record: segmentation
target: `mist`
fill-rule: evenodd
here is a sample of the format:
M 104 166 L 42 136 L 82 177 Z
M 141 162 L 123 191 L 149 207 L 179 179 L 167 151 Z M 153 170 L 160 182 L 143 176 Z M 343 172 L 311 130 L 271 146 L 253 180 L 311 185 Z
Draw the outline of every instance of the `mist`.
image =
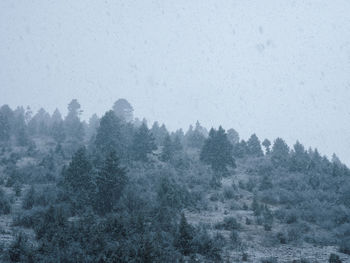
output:
M 136 116 L 163 123 L 171 130 L 181 128 L 186 129 L 198 120 L 206 128 L 222 126 L 227 129 L 233 127 L 245 139 L 255 132 L 261 139 L 282 136 L 290 146 L 298 140 L 308 146 L 317 147 L 320 152 L 329 156 L 334 152 L 346 163 L 350 164 L 349 102 L 350 96 L 350 52 L 349 30 L 350 24 L 350 1 L 167 1 L 24 1 L 3 0 L 0 4 L 0 104 L 8 104 L 14 108 L 19 105 L 30 105 L 34 112 L 43 107 L 52 113 L 57 106 L 64 114 L 70 99 L 75 98 L 82 104 L 83 116 L 86 121 L 95 111 L 100 116 L 109 109 L 118 98 L 126 98 L 134 107 Z

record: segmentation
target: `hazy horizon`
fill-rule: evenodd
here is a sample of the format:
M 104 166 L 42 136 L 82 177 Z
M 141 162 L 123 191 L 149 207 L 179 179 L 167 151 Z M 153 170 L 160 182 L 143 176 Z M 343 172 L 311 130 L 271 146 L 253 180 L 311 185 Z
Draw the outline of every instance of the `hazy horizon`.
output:
M 150 1 L 117 2 L 113 1 L 15 1 L 5 0 L 0 2 L 0 105 L 8 104 L 12 107 L 29 105 L 35 111 L 42 107 L 51 113 L 57 107 L 64 116 L 69 100 L 76 98 L 81 104 L 85 121 L 95 112 L 100 116 L 111 107 L 118 98 L 125 98 L 134 106 L 134 116 L 164 123 L 171 131 L 180 128 L 186 129 L 197 121 L 207 128 L 220 126 L 236 129 L 244 140 L 255 132 L 260 139 L 282 137 L 291 147 L 297 139 L 307 147 L 317 148 L 329 157 L 335 152 L 341 160 L 350 166 L 350 103 L 350 1 L 344 1 L 248 1 L 178 1 L 174 2 Z

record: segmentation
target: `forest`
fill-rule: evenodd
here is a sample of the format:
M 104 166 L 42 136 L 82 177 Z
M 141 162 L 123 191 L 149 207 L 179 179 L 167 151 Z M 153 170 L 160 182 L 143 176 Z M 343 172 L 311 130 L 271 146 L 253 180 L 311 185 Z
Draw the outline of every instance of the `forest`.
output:
M 307 148 L 298 141 L 293 145 L 289 145 L 281 138 L 264 139 L 252 134 L 248 140 L 241 139 L 235 127 L 224 128 L 220 126 L 208 129 L 198 122 L 186 130 L 171 131 L 163 124 L 135 118 L 132 105 L 125 99 L 119 99 L 100 117 L 95 114 L 86 122 L 81 118 L 83 108 L 74 98 L 68 105 L 67 115 L 63 117 L 57 108 L 51 115 L 44 108 L 33 114 L 30 108 L 20 106 L 14 109 L 4 104 L 0 109 L 0 257 L 2 262 L 224 262 L 304 262 L 350 262 L 350 169 L 334 154 L 331 159 L 321 154 L 316 148 Z

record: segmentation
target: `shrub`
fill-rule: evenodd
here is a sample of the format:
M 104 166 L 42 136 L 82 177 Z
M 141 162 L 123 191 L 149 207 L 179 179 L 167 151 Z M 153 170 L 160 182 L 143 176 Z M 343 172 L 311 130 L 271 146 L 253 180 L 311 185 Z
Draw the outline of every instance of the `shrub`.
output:
M 277 261 L 278 263 L 277 258 L 273 257 L 271 257 L 267 258 L 261 259 L 261 263 L 277 263 Z
M 233 199 L 235 195 L 233 188 L 228 186 L 225 186 L 224 189 L 223 194 L 226 199 Z
M 224 222 L 217 223 L 215 226 L 216 229 L 223 229 L 228 231 L 232 230 L 236 230 L 240 228 L 240 225 L 234 217 L 225 217 L 223 221 Z
M 333 253 L 331 253 L 329 259 L 329 263 L 342 263 L 342 261 L 341 261 L 339 256 Z

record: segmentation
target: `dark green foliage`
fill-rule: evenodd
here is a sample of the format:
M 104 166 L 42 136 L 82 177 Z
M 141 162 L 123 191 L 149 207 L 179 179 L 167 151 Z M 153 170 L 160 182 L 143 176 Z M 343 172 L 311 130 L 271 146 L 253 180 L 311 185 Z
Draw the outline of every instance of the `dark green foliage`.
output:
M 120 119 L 126 122 L 130 122 L 133 121 L 133 112 L 134 110 L 130 103 L 125 99 L 121 98 L 123 99 L 119 99 L 114 103 L 113 108 L 113 110 L 116 116 Z
M 7 105 L 3 105 L 0 109 L 0 140 L 1 142 L 5 142 L 9 140 L 10 139 L 11 131 L 11 119 L 13 114 L 11 110 Z
M 267 258 L 261 259 L 261 263 L 277 263 L 278 262 L 276 257 L 271 257 Z
M 165 138 L 163 145 L 163 147 L 161 155 L 161 160 L 165 162 L 170 161 L 172 159 L 174 152 L 174 148 L 175 148 L 173 144 L 170 136 L 168 134 Z
M 214 171 L 220 172 L 224 172 L 227 170 L 227 166 L 236 167 L 235 161 L 233 157 L 233 148 L 232 144 L 228 141 L 227 136 L 224 129 L 220 126 L 217 131 L 212 128 L 209 133 L 209 138 L 205 142 L 200 154 L 200 160 L 210 165 Z
M 234 145 L 233 146 L 233 153 L 234 157 L 238 158 L 242 158 L 248 154 L 248 149 L 246 141 L 242 140 Z
M 157 149 L 156 145 L 154 141 L 154 138 L 151 132 L 147 127 L 146 124 L 143 123 L 139 129 L 136 132 L 133 139 L 132 148 L 133 158 L 138 161 L 147 161 L 148 159 L 147 155 L 151 153 L 155 150 Z
M 194 230 L 192 226 L 188 224 L 185 216 L 182 212 L 181 217 L 181 219 L 179 225 L 177 235 L 175 242 L 175 246 L 180 250 L 182 254 L 187 255 L 188 255 L 193 252 L 192 245 L 192 241 L 194 233 Z
M 65 131 L 66 134 L 69 139 L 74 141 L 75 142 L 80 142 L 83 140 L 85 133 L 83 125 L 80 120 L 80 116 L 82 112 L 80 109 L 81 107 L 79 103 L 76 99 L 73 99 L 68 105 L 68 114 L 66 117 L 64 121 Z
M 35 201 L 35 193 L 36 195 L 34 187 L 32 186 L 26 194 L 23 201 L 22 206 L 23 208 L 29 210 L 27 209 L 31 209 L 34 205 Z
M 109 111 L 101 118 L 99 127 L 97 130 L 95 141 L 95 145 L 97 152 L 104 156 L 113 151 L 115 151 L 119 157 L 125 157 L 126 147 L 124 137 L 122 131 L 122 122 L 118 119 L 113 111 Z
M 8 253 L 8 257 L 10 262 L 25 262 L 32 263 L 36 262 L 34 260 L 33 249 L 28 241 L 28 238 L 21 232 L 20 232 L 10 246 L 7 252 Z
M 80 148 L 74 155 L 67 169 L 63 171 L 64 179 L 64 184 L 65 188 L 69 194 L 73 203 L 78 208 L 82 208 L 83 205 L 91 204 L 91 199 L 94 189 L 92 175 L 92 166 L 88 158 L 85 148 Z
M 0 214 L 9 214 L 11 210 L 11 207 L 9 198 L 7 197 L 2 189 L 0 189 Z
M 265 139 L 262 143 L 262 144 L 265 148 L 265 153 L 268 154 L 270 153 L 270 149 L 271 143 L 268 139 Z
M 96 181 L 97 192 L 96 201 L 96 206 L 99 213 L 103 214 L 108 213 L 112 211 L 113 207 L 119 199 L 126 184 L 127 180 L 125 168 L 121 168 L 117 157 L 115 152 L 113 150 L 106 158 L 97 176 Z
M 277 167 L 287 167 L 289 162 L 289 148 L 287 144 L 285 143 L 283 139 L 279 138 L 277 138 L 274 143 L 273 146 L 271 154 L 271 160 L 274 166 Z
M 51 131 L 51 135 L 57 143 L 62 143 L 65 139 L 66 135 L 65 132 L 64 125 L 63 121 L 57 121 L 52 124 Z
M 234 217 L 225 217 L 223 221 L 224 222 L 217 223 L 215 226 L 216 229 L 222 230 L 226 230 L 230 231 L 232 230 L 236 230 L 240 229 L 241 226 L 240 225 Z
M 192 148 L 201 149 L 203 146 L 205 142 L 206 138 L 205 133 L 207 133 L 207 131 L 200 125 L 198 121 L 197 122 L 194 131 L 191 125 L 186 135 L 186 141 L 188 146 Z
M 294 149 L 291 153 L 290 162 L 290 169 L 291 171 L 302 172 L 307 170 L 310 162 L 310 160 L 309 156 L 304 147 L 304 146 L 297 141 L 295 145 L 294 144 Z
M 342 240 L 341 241 L 339 248 L 339 252 L 350 255 L 350 238 L 346 237 L 348 238 L 346 238 Z
M 247 146 L 248 154 L 253 155 L 251 156 L 256 156 L 258 157 L 263 156 L 263 152 L 261 148 L 260 140 L 258 138 L 254 133 L 249 139 L 247 142 Z
M 330 253 L 329 261 L 327 262 L 332 263 L 342 263 L 342 261 L 340 259 L 339 255 L 332 253 L 331 255 Z

